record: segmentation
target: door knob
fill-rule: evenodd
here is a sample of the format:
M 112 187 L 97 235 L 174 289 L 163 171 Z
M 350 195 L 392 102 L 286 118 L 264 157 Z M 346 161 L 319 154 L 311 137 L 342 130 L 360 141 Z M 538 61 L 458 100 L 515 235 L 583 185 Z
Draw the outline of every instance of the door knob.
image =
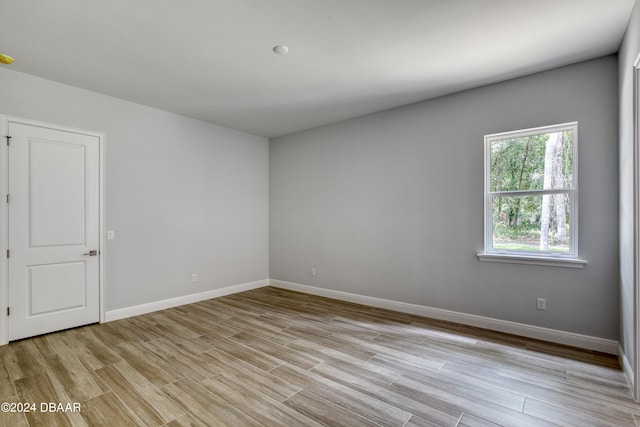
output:
M 88 252 L 83 254 L 83 255 L 88 256 L 96 256 L 97 254 L 97 250 L 91 250 Z

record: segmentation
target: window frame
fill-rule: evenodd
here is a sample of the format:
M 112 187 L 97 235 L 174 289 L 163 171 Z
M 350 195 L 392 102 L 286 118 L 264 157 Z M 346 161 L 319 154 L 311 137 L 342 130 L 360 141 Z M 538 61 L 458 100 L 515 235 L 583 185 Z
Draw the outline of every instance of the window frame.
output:
M 483 261 L 511 262 L 560 266 L 577 268 L 581 268 L 587 262 L 578 258 L 578 225 L 579 221 L 578 206 L 578 121 L 545 126 L 490 134 L 484 136 L 484 251 L 478 254 L 479 259 Z M 572 187 L 565 189 L 548 189 L 505 191 L 491 191 L 491 143 L 499 140 L 566 131 L 573 131 L 572 152 L 573 159 L 572 182 Z M 496 195 L 509 196 L 537 196 L 558 194 L 559 193 L 567 193 L 569 197 L 569 252 L 565 253 L 497 249 L 493 248 L 493 231 L 494 227 L 493 214 L 493 202 Z

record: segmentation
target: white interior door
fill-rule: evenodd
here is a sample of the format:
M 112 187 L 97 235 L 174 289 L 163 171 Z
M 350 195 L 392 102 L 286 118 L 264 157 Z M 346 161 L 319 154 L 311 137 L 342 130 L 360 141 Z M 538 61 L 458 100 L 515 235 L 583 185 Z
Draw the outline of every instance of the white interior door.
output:
M 11 137 L 8 149 L 8 184 L 9 192 L 8 215 L 8 261 L 9 341 L 99 321 L 99 211 L 99 137 L 57 129 L 14 122 L 8 122 L 8 133 Z

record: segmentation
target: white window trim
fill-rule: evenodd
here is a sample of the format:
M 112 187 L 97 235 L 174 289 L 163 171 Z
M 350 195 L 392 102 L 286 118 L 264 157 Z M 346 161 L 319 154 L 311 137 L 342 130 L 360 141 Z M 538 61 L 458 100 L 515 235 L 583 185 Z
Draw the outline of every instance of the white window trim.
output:
M 578 258 L 578 149 L 578 121 L 560 124 L 486 135 L 484 139 L 484 250 L 477 254 L 479 260 L 495 262 L 553 266 L 575 268 L 583 268 L 588 262 Z M 570 228 L 569 233 L 570 249 L 568 254 L 497 250 L 493 248 L 493 200 L 490 188 L 490 158 L 491 152 L 490 145 L 492 141 L 508 138 L 514 138 L 536 134 L 550 133 L 568 130 L 573 130 L 573 188 L 557 190 L 531 190 L 504 192 L 509 194 L 523 196 L 530 195 L 556 193 L 568 193 L 570 198 L 569 214 L 570 218 Z
M 513 253 L 509 253 L 505 251 L 505 253 L 495 252 L 490 253 L 480 252 L 477 255 L 480 261 L 507 263 L 552 266 L 559 267 L 563 267 L 581 269 L 589 262 L 583 259 L 562 257 L 540 256 L 518 255 Z

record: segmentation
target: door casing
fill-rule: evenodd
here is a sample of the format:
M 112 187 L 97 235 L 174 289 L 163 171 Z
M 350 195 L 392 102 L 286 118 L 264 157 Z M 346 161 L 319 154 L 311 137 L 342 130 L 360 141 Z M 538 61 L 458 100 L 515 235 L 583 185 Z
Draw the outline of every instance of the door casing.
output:
M 8 206 L 6 202 L 6 196 L 8 192 L 8 153 L 6 139 L 9 123 L 17 123 L 50 128 L 59 130 L 86 134 L 98 138 L 99 144 L 99 249 L 99 315 L 100 323 L 105 322 L 105 300 L 104 263 L 105 257 L 104 238 L 105 234 L 104 225 L 104 149 L 106 137 L 104 133 L 75 128 L 5 115 L 0 115 L 0 188 L 2 192 L 0 196 L 0 250 L 0 346 L 8 343 L 8 333 L 9 319 L 7 315 L 8 297 L 8 261 L 6 257 L 8 242 L 9 225 L 8 220 Z

